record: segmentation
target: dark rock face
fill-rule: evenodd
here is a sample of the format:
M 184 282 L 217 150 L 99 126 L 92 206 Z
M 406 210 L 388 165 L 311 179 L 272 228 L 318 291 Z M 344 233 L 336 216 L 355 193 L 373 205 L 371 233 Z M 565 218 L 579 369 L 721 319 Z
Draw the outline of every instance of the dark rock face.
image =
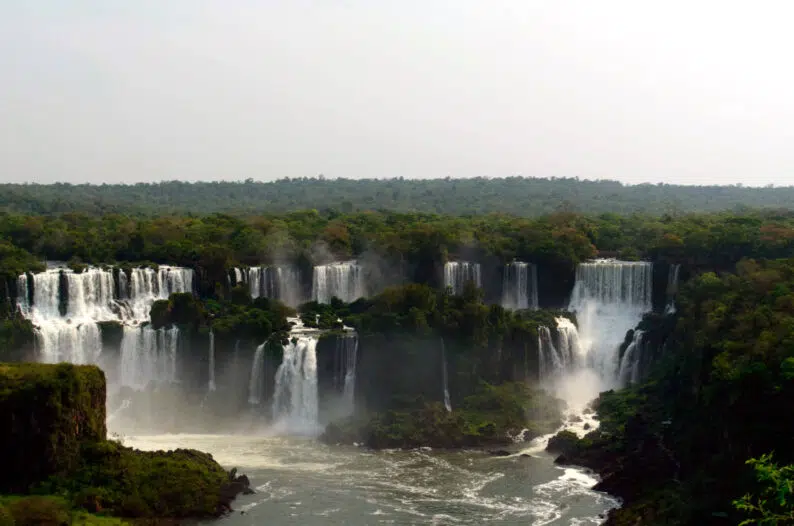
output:
M 0 426 L 3 430 L 0 438 L 0 493 L 24 493 L 32 485 L 50 476 L 74 469 L 80 461 L 80 450 L 82 442 L 106 440 L 105 375 L 98 367 L 90 366 L 27 364 L 0 364 Z
M 237 471 L 235 467 L 229 474 L 229 480 L 221 489 L 221 494 L 218 509 L 218 514 L 225 514 L 233 511 L 231 505 L 232 501 L 240 494 L 246 495 L 250 495 L 256 492 L 250 488 L 250 481 L 246 475 L 236 476 Z
M 560 454 L 562 458 L 576 453 L 579 447 L 579 439 L 575 433 L 568 431 L 561 431 L 549 440 L 546 449 L 548 452 Z

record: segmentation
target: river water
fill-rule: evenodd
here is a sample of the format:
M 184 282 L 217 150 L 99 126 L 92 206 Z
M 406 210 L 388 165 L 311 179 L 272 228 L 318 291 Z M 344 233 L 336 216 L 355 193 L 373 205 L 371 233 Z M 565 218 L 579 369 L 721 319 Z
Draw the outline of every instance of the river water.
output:
M 219 522 L 223 526 L 298 525 L 466 525 L 471 524 L 518 525 L 596 525 L 602 523 L 605 512 L 618 504 L 611 496 L 590 490 L 598 480 L 584 470 L 553 465 L 553 458 L 538 447 L 525 449 L 531 456 L 496 457 L 479 451 L 434 451 L 427 449 L 408 451 L 370 451 L 362 448 L 325 445 L 308 438 L 264 436 L 178 435 L 125 437 L 125 445 L 145 450 L 192 448 L 208 452 L 227 469 L 234 467 L 248 475 L 257 494 L 238 497 L 234 504 L 235 512 Z

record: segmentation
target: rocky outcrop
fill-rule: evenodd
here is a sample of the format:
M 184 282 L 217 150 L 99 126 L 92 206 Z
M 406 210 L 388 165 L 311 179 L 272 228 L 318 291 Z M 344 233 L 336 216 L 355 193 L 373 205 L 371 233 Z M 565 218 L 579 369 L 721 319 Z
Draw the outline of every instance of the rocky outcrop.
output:
M 0 466 L 0 493 L 19 493 L 27 491 L 30 486 L 52 475 L 69 472 L 77 467 L 80 461 L 81 443 L 106 440 L 105 416 L 105 375 L 99 368 L 92 366 L 25 364 L 0 364 Z

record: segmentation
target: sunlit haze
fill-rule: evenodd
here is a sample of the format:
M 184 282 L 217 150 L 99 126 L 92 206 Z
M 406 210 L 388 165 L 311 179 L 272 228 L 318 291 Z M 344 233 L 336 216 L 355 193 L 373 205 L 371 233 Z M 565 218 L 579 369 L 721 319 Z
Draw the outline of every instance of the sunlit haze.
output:
M 173 180 L 270 180 L 286 177 L 389 177 L 556 176 L 688 184 L 794 185 L 794 71 L 789 65 L 794 39 L 790 26 L 794 7 L 787 2 L 645 2 L 609 0 L 428 2 L 196 0 L 39 0 L 0 3 L 0 182 L 127 182 Z

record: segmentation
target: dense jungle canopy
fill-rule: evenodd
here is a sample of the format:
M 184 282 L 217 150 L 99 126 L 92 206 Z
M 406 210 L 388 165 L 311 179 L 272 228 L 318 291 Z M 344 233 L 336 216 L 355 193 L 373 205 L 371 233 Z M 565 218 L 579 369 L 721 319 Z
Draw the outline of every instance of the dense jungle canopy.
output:
M 180 182 L 97 185 L 60 183 L 47 185 L 31 184 L 0 184 L 0 210 L 41 214 L 80 212 L 92 214 L 115 213 L 150 215 L 227 213 L 242 214 L 283 213 L 306 209 L 352 211 L 383 210 L 461 215 L 482 214 L 499 212 L 524 217 L 534 217 L 561 210 L 598 214 L 609 212 L 622 214 L 643 213 L 654 215 L 762 208 L 790 208 L 794 198 L 794 187 L 747 188 L 739 186 L 687 186 L 663 184 L 625 185 L 617 181 L 603 180 L 593 181 L 574 178 L 528 178 L 524 177 L 451 179 L 332 179 L 321 176 L 259 182 L 249 179 L 243 182 Z

